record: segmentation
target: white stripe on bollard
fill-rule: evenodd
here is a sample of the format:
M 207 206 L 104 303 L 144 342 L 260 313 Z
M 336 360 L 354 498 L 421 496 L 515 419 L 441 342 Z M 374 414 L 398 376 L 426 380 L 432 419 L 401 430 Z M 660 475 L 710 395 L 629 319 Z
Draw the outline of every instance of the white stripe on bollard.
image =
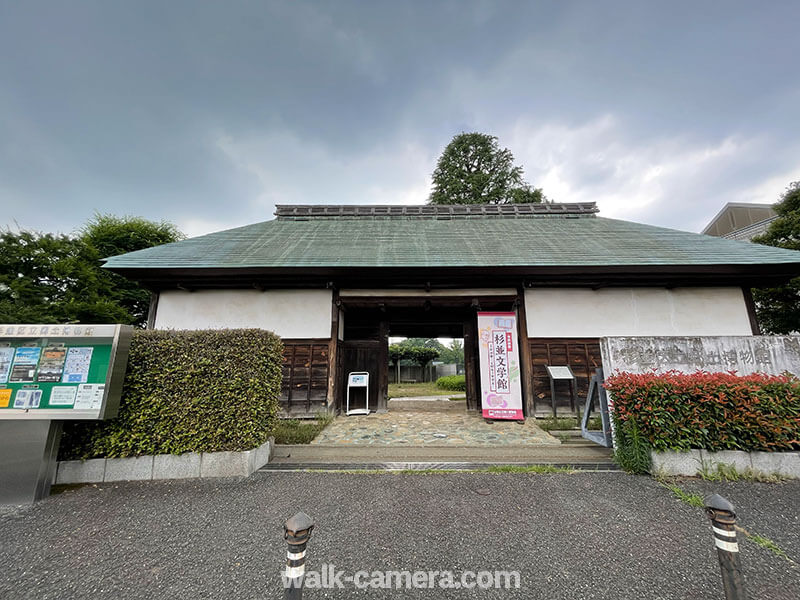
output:
M 728 542 L 715 538 L 715 543 L 717 548 L 730 552 L 737 552 L 739 551 L 738 547 L 738 543 L 734 542 Z
M 305 549 L 303 551 L 299 553 L 295 553 L 287 552 L 287 559 L 290 560 L 298 560 L 305 557 L 306 553 Z
M 296 567 L 291 567 L 287 566 L 285 574 L 286 577 L 292 579 L 298 578 L 304 575 L 305 565 L 301 565 Z
M 736 532 L 732 530 L 724 530 L 712 525 L 712 528 L 714 532 L 720 535 L 727 537 L 736 538 Z

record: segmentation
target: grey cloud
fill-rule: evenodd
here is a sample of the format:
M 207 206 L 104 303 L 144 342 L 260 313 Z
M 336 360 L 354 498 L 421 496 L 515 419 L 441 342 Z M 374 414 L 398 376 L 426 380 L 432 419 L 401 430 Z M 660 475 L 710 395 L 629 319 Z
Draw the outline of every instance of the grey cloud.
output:
M 572 197 L 555 196 L 562 202 L 598 194 L 617 215 L 695 229 L 726 200 L 800 166 L 795 64 L 800 44 L 794 30 L 800 14 L 797 3 L 475 2 L 185 2 L 33 2 L 0 4 L 0 201 L 6 220 L 41 229 L 72 229 L 97 210 L 198 223 L 197 230 L 266 219 L 275 201 L 335 202 L 424 201 L 430 171 L 441 148 L 458 131 L 478 129 L 495 133 L 521 159 L 532 184 L 560 176 Z M 760 140 L 736 153 L 659 179 L 650 204 L 630 160 L 642 168 L 667 160 L 669 152 L 690 157 L 699 149 L 716 147 L 727 139 Z M 610 114 L 615 122 L 610 130 L 580 137 L 580 147 L 531 150 L 525 146 L 525 136 L 558 146 L 560 140 L 539 134 L 561 126 L 568 135 Z

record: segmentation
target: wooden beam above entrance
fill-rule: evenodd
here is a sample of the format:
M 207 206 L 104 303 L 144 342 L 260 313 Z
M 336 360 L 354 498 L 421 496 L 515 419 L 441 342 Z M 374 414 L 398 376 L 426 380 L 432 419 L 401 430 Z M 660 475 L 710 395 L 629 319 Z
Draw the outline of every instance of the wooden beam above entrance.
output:
M 354 298 L 431 298 L 454 297 L 497 297 L 516 296 L 519 291 L 513 288 L 476 288 L 474 289 L 437 289 L 433 290 L 417 289 L 345 289 L 338 291 L 341 299 Z

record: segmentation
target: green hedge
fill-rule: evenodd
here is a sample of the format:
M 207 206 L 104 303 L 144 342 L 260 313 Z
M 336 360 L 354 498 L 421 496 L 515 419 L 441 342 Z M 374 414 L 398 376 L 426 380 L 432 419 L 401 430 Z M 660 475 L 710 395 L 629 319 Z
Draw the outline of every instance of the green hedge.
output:
M 758 374 L 739 376 L 732 373 L 715 373 L 701 372 L 686 374 L 673 371 L 663 374 L 647 374 L 617 373 L 607 379 L 604 385 L 612 396 L 617 452 L 620 463 L 637 472 L 649 470 L 649 451 L 704 449 L 712 451 L 731 450 L 754 451 L 785 451 L 800 450 L 800 380 L 791 375 L 777 376 Z
M 125 457 L 150 454 L 180 454 L 186 452 L 236 451 L 252 449 L 268 439 L 275 424 L 279 407 L 283 345 L 276 335 L 262 330 L 241 330 L 181 331 L 136 331 L 133 336 L 119 413 L 116 418 L 102 422 L 70 422 L 65 424 L 60 450 L 60 459 L 84 459 L 100 457 Z
M 436 386 L 442 389 L 453 391 L 466 391 L 466 383 L 464 375 L 451 375 L 449 376 L 444 376 L 437 379 Z

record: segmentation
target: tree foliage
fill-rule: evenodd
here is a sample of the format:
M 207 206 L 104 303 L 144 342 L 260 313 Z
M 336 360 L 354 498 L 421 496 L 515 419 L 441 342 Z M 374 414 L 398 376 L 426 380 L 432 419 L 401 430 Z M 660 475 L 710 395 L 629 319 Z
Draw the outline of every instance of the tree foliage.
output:
M 179 239 L 181 235 L 172 225 L 152 223 L 138 218 L 119 218 L 99 215 L 88 223 L 79 236 L 22 231 L 18 232 L 6 231 L 0 233 L 0 323 L 120 323 L 144 325 L 150 294 L 134 283 L 101 269 L 102 258 Z
M 438 348 L 408 344 L 409 340 L 405 340 L 397 344 L 393 344 L 389 346 L 389 357 L 391 362 L 396 365 L 398 361 L 407 360 L 424 368 L 433 360 L 439 357 L 440 351 Z
M 447 364 L 455 364 L 459 367 L 463 368 L 465 363 L 464 354 L 463 342 L 457 339 L 453 339 L 449 346 L 445 347 L 440 356 L 442 361 Z
M 0 322 L 11 323 L 64 323 L 129 322 L 126 311 L 113 301 L 103 286 L 98 268 L 99 258 L 95 249 L 81 240 L 62 235 L 42 234 L 26 231 L 17 233 L 6 231 L 0 234 Z
M 96 250 L 100 258 L 106 258 L 180 240 L 185 237 L 173 224 L 166 222 L 154 222 L 138 217 L 119 217 L 111 215 L 96 214 L 82 229 L 81 238 Z M 100 270 L 100 279 L 112 295 L 115 302 L 129 313 L 130 323 L 142 326 L 146 324 L 150 300 L 150 293 L 135 282 L 117 274 L 106 270 Z
M 424 369 L 429 363 L 439 357 L 440 352 L 437 348 L 422 347 L 418 346 L 408 348 L 408 354 L 407 358 Z
M 785 285 L 771 288 L 755 289 L 753 291 L 759 325 L 764 332 L 770 334 L 788 334 L 800 331 L 800 278 L 794 278 Z M 800 180 L 789 185 L 774 208 L 779 217 L 771 223 L 765 234 L 752 239 L 757 243 L 800 251 Z
M 406 360 L 420 365 L 418 358 L 420 356 L 418 349 L 432 349 L 439 353 L 435 356 L 427 360 L 425 364 L 437 358 L 441 359 L 445 364 L 455 364 L 461 367 L 464 365 L 464 356 L 463 341 L 456 339 L 452 340 L 449 346 L 445 346 L 435 338 L 408 338 L 390 346 L 389 351 L 390 362 L 395 365 L 398 360 Z
M 457 134 L 446 147 L 439 159 L 432 177 L 432 189 L 429 199 L 430 204 L 481 204 L 538 203 L 546 200 L 541 189 L 533 188 L 524 180 L 522 167 L 514 165 L 514 157 L 510 150 L 499 147 L 498 138 L 487 134 L 474 132 Z

